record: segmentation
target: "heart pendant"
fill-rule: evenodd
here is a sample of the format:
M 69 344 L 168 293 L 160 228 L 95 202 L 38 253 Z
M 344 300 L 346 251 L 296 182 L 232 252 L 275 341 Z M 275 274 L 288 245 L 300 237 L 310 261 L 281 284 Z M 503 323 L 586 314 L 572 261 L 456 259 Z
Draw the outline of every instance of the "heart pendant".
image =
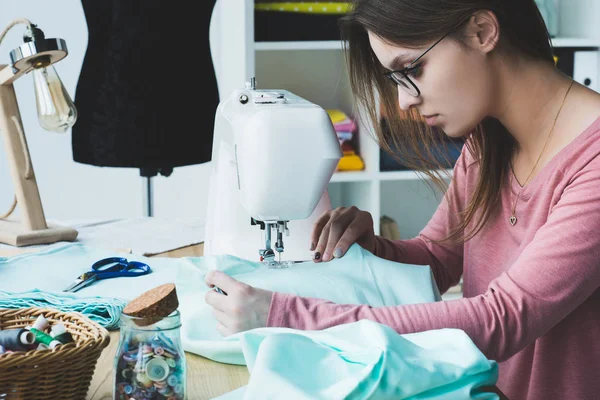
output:
M 514 215 L 510 217 L 509 221 L 512 226 L 514 226 L 516 224 L 517 220 L 516 215 L 515 217 Z

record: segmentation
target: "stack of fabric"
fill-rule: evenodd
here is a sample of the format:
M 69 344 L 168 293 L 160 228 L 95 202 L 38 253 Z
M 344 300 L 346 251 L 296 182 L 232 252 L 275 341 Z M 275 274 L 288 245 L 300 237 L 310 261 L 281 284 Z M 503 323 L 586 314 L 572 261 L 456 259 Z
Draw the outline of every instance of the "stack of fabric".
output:
M 364 169 L 364 162 L 358 154 L 356 147 L 357 139 L 356 141 L 357 126 L 356 122 L 341 110 L 337 109 L 329 109 L 327 111 L 331 119 L 339 140 L 343 152 L 343 156 L 337 166 L 337 171 L 356 171 Z

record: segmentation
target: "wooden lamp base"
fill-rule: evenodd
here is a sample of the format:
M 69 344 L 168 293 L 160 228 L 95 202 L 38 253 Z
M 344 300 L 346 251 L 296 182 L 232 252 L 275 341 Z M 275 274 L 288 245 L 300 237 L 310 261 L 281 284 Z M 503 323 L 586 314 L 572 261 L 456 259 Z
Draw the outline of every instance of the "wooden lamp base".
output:
M 55 226 L 48 226 L 48 228 L 39 230 L 29 230 L 22 223 L 15 221 L 0 220 L 0 243 L 3 243 L 18 247 L 30 245 L 47 244 L 63 241 L 73 241 L 77 238 L 78 234 L 77 230 L 69 227 Z
M 4 146 L 12 176 L 17 203 L 21 211 L 21 221 L 11 220 L 0 220 L 0 242 L 19 247 L 28 245 L 47 244 L 63 241 L 74 241 L 79 233 L 71 227 L 49 226 L 46 221 L 26 139 L 24 132 L 13 83 L 19 77 L 31 70 L 26 68 L 15 72 L 11 66 L 0 65 L 0 134 L 4 139 Z

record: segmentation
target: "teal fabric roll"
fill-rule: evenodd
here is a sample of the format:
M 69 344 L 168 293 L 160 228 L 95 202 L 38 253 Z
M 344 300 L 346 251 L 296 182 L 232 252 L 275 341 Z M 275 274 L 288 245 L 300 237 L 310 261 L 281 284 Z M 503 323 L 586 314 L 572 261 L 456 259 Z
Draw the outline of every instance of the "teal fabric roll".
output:
M 294 399 L 298 400 L 335 399 L 414 399 L 458 400 L 473 399 L 499 399 L 496 394 L 484 391 L 483 387 L 495 385 L 498 375 L 497 363 L 486 358 L 463 331 L 452 329 L 435 330 L 412 334 L 400 335 L 387 326 L 366 320 L 334 327 L 321 331 L 304 331 L 282 328 L 261 328 L 231 336 L 226 340 L 239 343 L 251 375 L 247 386 L 218 397 L 219 400 L 247 399 Z
M 117 329 L 121 313 L 126 303 L 123 301 L 115 298 L 93 297 L 80 297 L 69 293 L 55 294 L 38 290 L 34 290 L 27 292 L 12 293 L 4 291 L 0 291 L 0 308 L 13 309 L 34 307 L 49 308 L 64 312 L 79 312 L 86 316 L 91 320 L 108 329 Z

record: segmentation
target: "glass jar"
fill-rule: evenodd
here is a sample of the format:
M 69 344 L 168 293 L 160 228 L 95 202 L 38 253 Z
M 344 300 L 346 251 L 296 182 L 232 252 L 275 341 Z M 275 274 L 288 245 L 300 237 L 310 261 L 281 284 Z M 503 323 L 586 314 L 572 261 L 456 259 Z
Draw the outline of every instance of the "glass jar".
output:
M 120 338 L 114 361 L 113 398 L 117 400 L 141 399 L 164 400 L 175 400 L 186 399 L 186 358 L 181 346 L 180 333 L 180 314 L 177 309 L 167 317 L 151 324 L 145 319 L 122 314 L 120 320 Z

